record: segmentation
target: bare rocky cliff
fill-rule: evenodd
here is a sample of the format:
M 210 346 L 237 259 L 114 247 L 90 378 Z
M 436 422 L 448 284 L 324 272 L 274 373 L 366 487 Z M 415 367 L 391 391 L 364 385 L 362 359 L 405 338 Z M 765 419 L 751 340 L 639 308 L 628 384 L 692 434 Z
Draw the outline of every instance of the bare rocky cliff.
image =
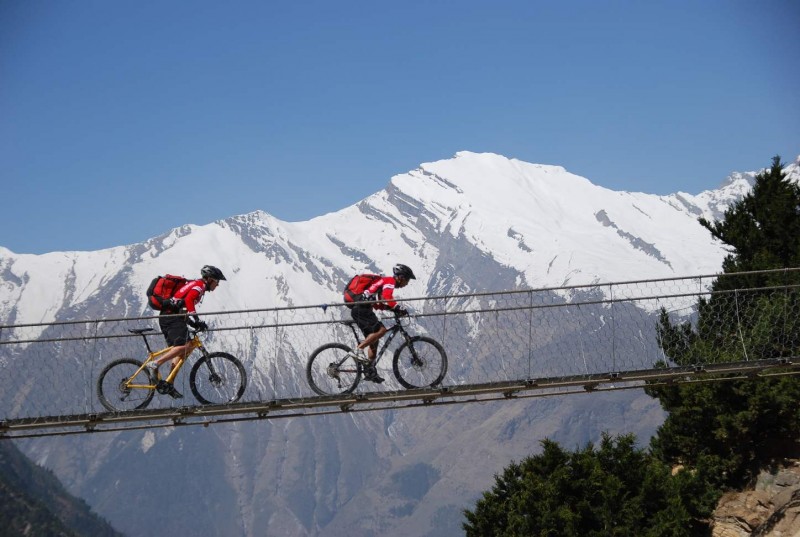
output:
M 714 514 L 712 525 L 712 537 L 800 537 L 800 461 L 795 460 L 773 473 L 764 471 L 760 474 L 753 489 L 739 492 L 729 492 L 723 495 Z

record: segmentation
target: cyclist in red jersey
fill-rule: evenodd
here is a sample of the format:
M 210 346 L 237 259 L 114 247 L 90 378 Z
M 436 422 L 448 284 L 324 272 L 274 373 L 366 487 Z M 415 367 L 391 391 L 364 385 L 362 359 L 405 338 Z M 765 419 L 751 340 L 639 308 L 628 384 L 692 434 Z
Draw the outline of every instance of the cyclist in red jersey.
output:
M 394 301 L 393 293 L 395 288 L 404 288 L 415 276 L 409 266 L 398 264 L 393 267 L 393 276 L 383 276 L 374 282 L 367 288 L 351 310 L 352 317 L 366 338 L 356 347 L 355 358 L 365 363 L 365 380 L 378 383 L 383 383 L 384 379 L 378 375 L 374 362 L 380 338 L 386 334 L 387 329 L 379 320 L 374 310 L 391 310 L 398 316 L 408 315 L 408 311 Z M 367 355 L 363 353 L 367 348 Z M 385 302 L 374 302 L 379 300 Z
M 201 331 L 207 329 L 207 324 L 200 320 L 196 312 L 196 305 L 200 303 L 206 290 L 214 291 L 222 280 L 226 280 L 221 270 L 211 265 L 206 265 L 201 270 L 201 279 L 187 281 L 175 294 L 168 304 L 163 305 L 159 318 L 159 325 L 168 345 L 174 347 L 158 359 L 147 364 L 157 372 L 159 366 L 171 360 L 173 368 L 181 358 L 185 358 L 191 351 L 187 324 L 196 330 Z M 180 398 L 184 397 L 172 386 L 167 386 L 167 393 L 174 398 Z M 186 316 L 174 315 L 185 312 Z

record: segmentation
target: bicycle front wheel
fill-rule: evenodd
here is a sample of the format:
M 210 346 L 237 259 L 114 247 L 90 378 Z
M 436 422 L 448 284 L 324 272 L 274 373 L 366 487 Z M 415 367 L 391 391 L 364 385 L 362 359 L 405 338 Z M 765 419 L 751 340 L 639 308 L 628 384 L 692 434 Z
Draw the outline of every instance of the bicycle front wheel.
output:
M 351 393 L 357 387 L 362 375 L 362 370 L 360 366 L 352 355 L 352 350 L 344 344 L 336 343 L 329 343 L 318 348 L 312 353 L 308 360 L 306 369 L 308 382 L 313 391 L 320 395 L 331 395 Z
M 142 362 L 134 359 L 125 358 L 112 361 L 101 371 L 96 386 L 98 398 L 103 406 L 109 411 L 116 412 L 145 408 L 151 401 L 154 395 L 155 383 L 151 378 L 150 373 L 146 368 L 142 368 Z
M 402 386 L 408 389 L 427 387 L 435 387 L 441 383 L 447 371 L 447 357 L 442 345 L 433 339 L 425 336 L 414 336 L 400 346 L 396 351 L 393 358 L 393 373 Z
M 190 387 L 193 394 L 198 401 L 203 404 L 226 404 L 238 401 L 245 391 L 247 379 L 245 370 L 241 362 L 232 355 L 222 352 L 214 352 L 201 357 L 192 368 L 190 374 Z

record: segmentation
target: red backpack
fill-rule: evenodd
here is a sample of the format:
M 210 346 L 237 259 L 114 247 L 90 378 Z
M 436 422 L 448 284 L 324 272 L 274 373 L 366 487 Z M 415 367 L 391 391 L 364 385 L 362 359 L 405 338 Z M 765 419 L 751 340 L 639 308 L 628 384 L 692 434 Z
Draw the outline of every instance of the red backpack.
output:
M 343 292 L 344 298 L 348 308 L 352 308 L 355 304 L 354 304 L 362 299 L 364 291 L 373 283 L 381 278 L 383 276 L 372 274 L 361 274 L 353 277 L 345 287 Z
M 181 276 L 167 274 L 163 276 L 158 276 L 152 280 L 151 284 L 147 290 L 148 304 L 152 309 L 158 310 L 162 310 L 164 303 L 173 297 L 177 290 L 181 288 L 188 280 Z

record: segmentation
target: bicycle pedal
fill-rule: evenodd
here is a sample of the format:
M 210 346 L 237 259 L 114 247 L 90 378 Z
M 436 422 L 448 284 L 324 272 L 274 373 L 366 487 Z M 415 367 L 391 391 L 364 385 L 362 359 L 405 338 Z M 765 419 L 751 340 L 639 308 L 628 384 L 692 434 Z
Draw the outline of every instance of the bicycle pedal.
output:
M 164 395 L 169 394 L 169 393 L 173 388 L 170 384 L 163 380 L 159 380 L 156 385 L 156 389 L 158 393 Z

